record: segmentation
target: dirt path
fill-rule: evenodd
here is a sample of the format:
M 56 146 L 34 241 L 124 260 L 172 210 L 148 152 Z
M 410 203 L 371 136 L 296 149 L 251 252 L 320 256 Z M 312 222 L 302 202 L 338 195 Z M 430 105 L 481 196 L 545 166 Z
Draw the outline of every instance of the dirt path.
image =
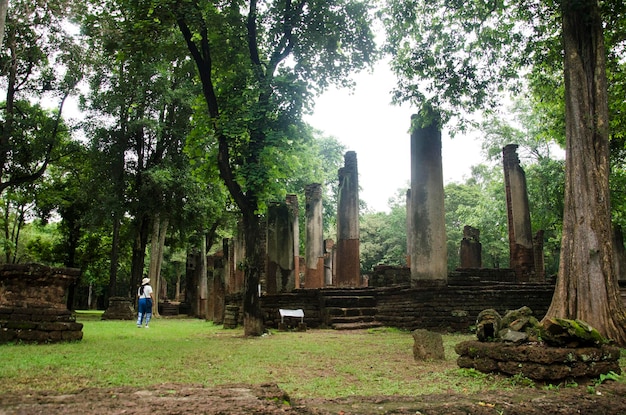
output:
M 234 385 L 210 388 L 191 385 L 161 385 L 151 388 L 123 388 L 87 389 L 69 394 L 35 392 L 16 395 L 0 395 L 0 415 L 29 414 L 79 414 L 83 415 L 106 414 L 192 414 L 233 415 L 237 414 L 368 415 L 381 414 L 410 415 L 452 415 L 469 414 L 480 415 L 515 414 L 549 415 L 556 414 L 615 415 L 626 414 L 626 384 L 611 382 L 597 387 L 594 393 L 590 393 L 585 386 L 551 391 L 531 388 L 474 396 L 455 394 L 414 396 L 384 396 L 363 398 L 319 399 L 289 400 L 288 396 L 274 384 L 254 386 L 248 385 Z

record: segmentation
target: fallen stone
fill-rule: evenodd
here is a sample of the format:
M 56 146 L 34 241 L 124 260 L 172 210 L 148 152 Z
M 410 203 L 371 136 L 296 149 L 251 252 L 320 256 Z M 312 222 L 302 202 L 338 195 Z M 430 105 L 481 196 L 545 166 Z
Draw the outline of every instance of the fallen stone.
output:
M 443 340 L 441 334 L 422 329 L 416 329 L 412 333 L 414 339 L 413 352 L 415 361 L 434 360 L 445 360 L 445 355 L 443 345 Z

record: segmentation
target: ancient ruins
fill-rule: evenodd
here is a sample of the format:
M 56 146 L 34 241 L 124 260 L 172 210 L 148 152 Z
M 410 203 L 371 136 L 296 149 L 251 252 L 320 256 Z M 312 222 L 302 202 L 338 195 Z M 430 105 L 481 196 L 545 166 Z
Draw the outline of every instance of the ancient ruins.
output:
M 441 136 L 437 117 L 422 118 L 415 116 L 410 120 L 414 126 L 410 138 L 411 187 L 407 192 L 407 262 L 405 267 L 377 266 L 366 280 L 359 273 L 358 181 L 357 154 L 349 151 L 344 155 L 344 166 L 338 171 L 339 195 L 337 215 L 337 241 L 323 238 L 323 185 L 314 182 L 305 187 L 304 227 L 305 235 L 304 255 L 300 257 L 298 227 L 299 204 L 296 195 L 288 195 L 285 201 L 270 204 L 266 218 L 266 266 L 259 290 L 266 326 L 278 327 L 281 322 L 280 310 L 291 309 L 304 310 L 303 322 L 309 327 L 356 328 L 386 325 L 412 330 L 419 328 L 433 330 L 468 330 L 482 310 L 496 304 L 503 311 L 529 305 L 539 316 L 546 312 L 552 296 L 553 286 L 543 273 L 542 234 L 530 235 L 530 217 L 524 172 L 520 167 L 515 145 L 506 146 L 503 151 L 510 244 L 510 269 L 483 268 L 479 229 L 466 225 L 459 246 L 460 268 L 448 273 L 441 145 Z M 241 325 L 242 309 L 243 272 L 236 266 L 245 255 L 241 234 L 224 242 L 224 250 L 208 260 L 208 299 L 195 315 L 232 326 Z M 192 288 L 197 285 L 197 257 L 190 257 L 187 266 L 187 276 Z
M 30 343 L 48 343 L 66 341 L 81 340 L 83 336 L 82 329 L 84 324 L 76 322 L 74 317 L 67 307 L 67 289 L 73 284 L 80 274 L 80 270 L 71 268 L 52 268 L 35 264 L 5 264 L 0 267 L 0 343 L 20 341 Z

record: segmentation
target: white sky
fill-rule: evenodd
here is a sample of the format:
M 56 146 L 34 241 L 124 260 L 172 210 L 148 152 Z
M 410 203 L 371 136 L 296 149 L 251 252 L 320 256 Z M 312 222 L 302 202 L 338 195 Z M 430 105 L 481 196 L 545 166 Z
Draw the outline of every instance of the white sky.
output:
M 418 110 L 407 106 L 399 107 L 391 104 L 391 91 L 395 84 L 395 79 L 383 61 L 375 67 L 373 74 L 363 73 L 354 76 L 357 84 L 352 94 L 347 90 L 330 90 L 317 99 L 314 114 L 305 118 L 308 123 L 328 136 L 334 136 L 350 150 L 356 151 L 359 172 L 360 198 L 366 202 L 369 209 L 376 211 L 388 211 L 388 200 L 396 195 L 399 188 L 409 188 L 410 176 L 410 116 Z M 470 167 L 483 161 L 480 151 L 480 143 L 473 139 L 459 134 L 452 140 L 444 129 L 442 136 L 442 150 L 444 182 L 459 181 L 470 174 Z

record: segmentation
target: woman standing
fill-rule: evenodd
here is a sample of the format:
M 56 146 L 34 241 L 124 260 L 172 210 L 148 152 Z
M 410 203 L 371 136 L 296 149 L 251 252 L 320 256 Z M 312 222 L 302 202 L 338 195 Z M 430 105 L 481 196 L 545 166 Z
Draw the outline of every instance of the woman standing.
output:
M 138 290 L 138 314 L 137 327 L 141 328 L 144 317 L 145 315 L 145 328 L 149 328 L 149 322 L 152 316 L 153 296 L 153 290 L 149 283 L 150 283 L 150 278 L 143 278 L 142 283 Z

